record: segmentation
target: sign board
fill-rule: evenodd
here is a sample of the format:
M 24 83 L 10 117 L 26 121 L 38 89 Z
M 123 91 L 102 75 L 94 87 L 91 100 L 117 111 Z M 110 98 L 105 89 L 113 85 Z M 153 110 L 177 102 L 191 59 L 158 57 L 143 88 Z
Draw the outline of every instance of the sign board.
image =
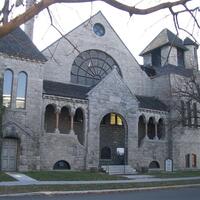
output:
M 165 162 L 165 171 L 168 172 L 172 172 L 173 170 L 173 161 L 170 159 L 166 159 Z

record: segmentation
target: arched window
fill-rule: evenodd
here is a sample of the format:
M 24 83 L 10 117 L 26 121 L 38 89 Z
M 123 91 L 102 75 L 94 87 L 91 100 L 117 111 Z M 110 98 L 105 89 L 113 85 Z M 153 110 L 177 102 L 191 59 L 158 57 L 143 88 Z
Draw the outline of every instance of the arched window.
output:
M 193 168 L 197 167 L 197 158 L 196 154 L 192 154 L 192 166 Z
M 186 168 L 190 168 L 190 154 L 186 154 L 188 155 L 185 155 L 185 160 Z
M 117 114 L 113 113 L 110 113 L 110 125 L 115 125 L 122 126 L 123 124 L 122 118 Z
M 18 76 L 17 94 L 16 99 L 16 108 L 26 109 L 25 108 L 26 102 L 26 98 L 27 82 L 27 74 L 24 72 L 20 72 Z
M 181 101 L 181 120 L 182 126 L 186 126 L 186 120 L 185 111 L 186 107 L 185 109 L 185 105 L 184 101 Z
M 193 153 L 191 154 L 186 154 L 185 157 L 186 168 L 191 168 L 189 167 L 196 168 L 197 166 L 197 155 Z
M 5 107 L 9 107 L 11 106 L 12 90 L 13 74 L 13 72 L 11 70 L 7 69 L 7 71 L 6 69 L 4 73 L 3 88 L 3 104 Z
M 188 122 L 187 124 L 190 128 L 192 124 L 192 120 L 191 107 L 191 103 L 189 100 L 187 103 L 187 122 Z
M 165 132 L 165 128 L 163 119 L 161 119 L 163 118 L 159 119 L 158 124 L 157 133 L 158 139 L 160 139 L 164 138 Z
M 195 103 L 193 103 L 193 113 L 194 123 L 193 124 L 196 129 L 198 126 L 198 121 L 197 108 L 197 104 Z
M 160 166 L 158 162 L 157 161 L 153 161 L 149 164 L 149 168 L 152 169 L 156 169 L 160 168 Z
M 111 149 L 108 147 L 103 147 L 101 150 L 101 157 L 100 155 L 101 159 L 111 159 Z
M 61 160 L 57 162 L 56 162 L 53 167 L 54 170 L 70 170 L 71 168 L 71 167 L 68 162 L 65 161 L 65 160 Z
M 71 82 L 74 83 L 88 86 L 92 86 L 96 84 L 111 71 L 114 67 L 114 65 L 121 76 L 121 74 L 120 70 L 116 62 L 112 57 L 105 53 L 101 51 L 97 50 L 88 50 L 79 54 L 74 61 L 71 72 Z

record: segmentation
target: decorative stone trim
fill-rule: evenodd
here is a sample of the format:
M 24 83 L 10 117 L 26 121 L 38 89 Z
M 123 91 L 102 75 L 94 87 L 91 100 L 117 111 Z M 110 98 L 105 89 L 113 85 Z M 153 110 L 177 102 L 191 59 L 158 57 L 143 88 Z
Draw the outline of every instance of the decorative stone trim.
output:
M 40 61 L 38 60 L 25 58 L 12 55 L 8 55 L 6 54 L 0 53 L 0 57 L 1 56 L 7 59 L 12 59 L 24 61 L 36 63 L 41 64 L 43 64 L 48 61 Z
M 43 94 L 43 99 L 46 99 L 54 101 L 61 101 L 59 102 L 66 101 L 64 102 L 68 101 L 67 102 L 75 103 L 88 104 L 88 100 L 78 99 L 73 98 L 63 97 L 58 96 L 50 95 Z
M 168 112 L 166 111 L 153 110 L 144 108 L 139 108 L 138 111 L 142 113 L 143 112 L 147 113 L 151 113 L 163 115 L 168 115 Z

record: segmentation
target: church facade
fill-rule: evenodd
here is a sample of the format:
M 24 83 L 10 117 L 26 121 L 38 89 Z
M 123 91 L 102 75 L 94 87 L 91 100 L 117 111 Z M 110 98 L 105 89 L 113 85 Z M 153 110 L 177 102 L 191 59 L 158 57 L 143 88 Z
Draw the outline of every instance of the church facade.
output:
M 200 168 L 200 135 L 197 116 L 190 126 L 179 125 L 171 129 L 170 121 L 174 112 L 170 106 L 173 98 L 171 92 L 174 82 L 174 77 L 189 77 L 194 72 L 198 73 L 197 50 L 198 46 L 188 38 L 183 41 L 170 31 L 165 28 L 141 53 L 144 59 L 144 65 L 140 66 L 100 11 L 99 12 L 63 37 L 56 41 L 41 52 L 36 47 L 22 30 L 18 28 L 8 35 L 0 39 L 0 69 L 3 76 L 3 103 L 5 107 L 3 118 L 3 134 L 1 140 L 1 170 L 8 171 L 15 171 L 65 169 L 81 170 L 94 168 L 98 169 L 103 165 L 129 165 L 138 170 L 142 167 L 164 169 L 166 159 L 172 159 L 174 169 Z M 194 103 L 190 109 L 196 108 Z

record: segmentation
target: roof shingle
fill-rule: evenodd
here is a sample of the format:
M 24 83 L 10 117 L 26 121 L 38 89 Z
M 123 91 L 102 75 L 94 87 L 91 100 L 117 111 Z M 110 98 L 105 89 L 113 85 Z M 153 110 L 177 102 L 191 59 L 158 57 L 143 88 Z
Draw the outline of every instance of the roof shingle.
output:
M 0 52 L 4 54 L 6 54 L 10 56 L 13 56 L 34 61 L 38 61 L 43 62 L 47 61 L 47 60 L 44 55 L 40 52 L 30 39 L 25 33 L 25 32 L 20 29 L 21 28 L 16 28 L 16 29 L 7 35 L 1 38 L 0 39 Z
M 184 45 L 183 41 L 176 35 L 167 29 L 165 29 L 161 31 L 150 43 L 140 54 L 140 56 L 142 56 L 148 53 L 157 48 L 159 48 L 166 45 L 171 45 L 180 48 L 184 50 L 188 50 L 187 49 Z
M 136 95 L 136 99 L 137 98 L 139 102 L 139 106 L 140 108 L 144 108 L 154 110 L 164 111 L 168 111 L 168 108 L 167 107 L 162 101 L 155 97 L 151 97 L 143 96 Z
M 78 85 L 69 84 L 44 80 L 43 83 L 43 94 L 53 95 L 65 97 L 68 97 L 82 99 L 86 99 L 87 95 L 87 94 L 91 88 L 89 87 L 82 86 Z

